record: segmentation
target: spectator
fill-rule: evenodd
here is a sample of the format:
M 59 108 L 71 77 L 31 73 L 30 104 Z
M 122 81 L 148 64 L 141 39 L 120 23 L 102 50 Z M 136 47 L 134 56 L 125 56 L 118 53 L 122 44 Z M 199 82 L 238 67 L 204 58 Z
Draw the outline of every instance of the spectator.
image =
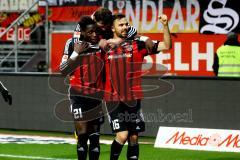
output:
M 238 40 L 238 36 L 236 33 L 230 32 L 231 33 L 227 34 L 227 39 L 224 43 L 224 45 L 220 46 L 217 50 L 216 55 L 215 53 L 213 68 L 215 75 L 221 77 L 240 77 L 240 43 Z

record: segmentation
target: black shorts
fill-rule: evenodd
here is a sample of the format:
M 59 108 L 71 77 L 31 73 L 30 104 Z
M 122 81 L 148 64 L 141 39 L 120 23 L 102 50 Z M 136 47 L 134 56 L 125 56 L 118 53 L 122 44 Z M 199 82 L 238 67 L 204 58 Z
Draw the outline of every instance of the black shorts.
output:
M 138 100 L 137 101 L 129 103 L 119 102 L 106 102 L 106 106 L 109 113 L 109 121 L 113 132 L 115 133 L 123 131 L 136 132 L 141 132 L 145 131 L 145 124 L 142 113 L 141 108 L 141 102 L 142 101 Z
M 74 120 L 77 121 L 87 121 L 90 123 L 98 123 L 102 124 L 104 121 L 103 116 L 104 118 L 102 107 L 102 101 L 100 100 L 83 97 L 77 96 L 70 96 L 71 107 L 71 111 L 73 115 Z

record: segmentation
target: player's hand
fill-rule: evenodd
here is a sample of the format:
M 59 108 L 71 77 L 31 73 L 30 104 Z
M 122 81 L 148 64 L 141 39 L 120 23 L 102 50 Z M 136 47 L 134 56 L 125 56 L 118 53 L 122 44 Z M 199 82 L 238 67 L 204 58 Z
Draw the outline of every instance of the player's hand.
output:
M 110 49 L 110 46 L 108 44 L 106 39 L 101 39 L 99 42 L 99 47 L 106 52 Z
M 79 54 L 81 54 L 89 49 L 89 44 L 85 41 L 81 41 L 83 42 L 76 42 L 74 45 L 74 51 L 78 53 Z
M 160 21 L 164 26 L 168 25 L 168 17 L 164 14 L 160 15 L 158 18 Z
M 12 103 L 12 97 L 10 93 L 9 94 L 8 90 L 3 90 L 1 93 L 6 103 L 7 101 L 10 106 Z

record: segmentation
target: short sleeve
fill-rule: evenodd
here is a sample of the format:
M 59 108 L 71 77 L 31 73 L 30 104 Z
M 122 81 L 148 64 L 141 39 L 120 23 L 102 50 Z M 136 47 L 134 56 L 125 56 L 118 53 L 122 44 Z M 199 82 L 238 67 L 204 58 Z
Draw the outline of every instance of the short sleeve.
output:
M 74 38 L 80 38 L 81 36 L 81 28 L 79 24 L 78 23 L 74 30 L 73 37 Z
M 66 43 L 65 44 L 65 45 L 62 58 L 61 60 L 61 64 L 67 61 L 70 56 L 72 52 L 71 51 L 71 47 L 70 47 L 72 44 L 72 38 L 68 39 Z

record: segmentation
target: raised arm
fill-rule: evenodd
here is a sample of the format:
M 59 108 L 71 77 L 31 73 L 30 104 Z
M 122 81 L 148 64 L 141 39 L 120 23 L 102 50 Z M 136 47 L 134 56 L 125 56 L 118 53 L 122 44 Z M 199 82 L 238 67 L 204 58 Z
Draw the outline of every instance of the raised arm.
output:
M 168 50 L 172 48 L 172 43 L 171 36 L 168 24 L 168 20 L 167 16 L 163 14 L 162 16 L 161 14 L 158 18 L 161 23 L 162 23 L 163 27 L 163 41 L 158 44 L 158 49 L 156 50 L 160 51 L 164 50 Z
M 139 38 L 140 40 L 145 42 L 146 47 L 148 51 L 148 53 L 157 53 L 164 50 L 168 50 L 171 49 L 172 45 L 172 43 L 170 31 L 168 25 L 168 19 L 166 15 L 161 15 L 158 17 L 160 22 L 162 23 L 163 27 L 163 40 L 159 42 L 160 41 L 153 40 L 150 38 L 146 36 L 139 36 Z

